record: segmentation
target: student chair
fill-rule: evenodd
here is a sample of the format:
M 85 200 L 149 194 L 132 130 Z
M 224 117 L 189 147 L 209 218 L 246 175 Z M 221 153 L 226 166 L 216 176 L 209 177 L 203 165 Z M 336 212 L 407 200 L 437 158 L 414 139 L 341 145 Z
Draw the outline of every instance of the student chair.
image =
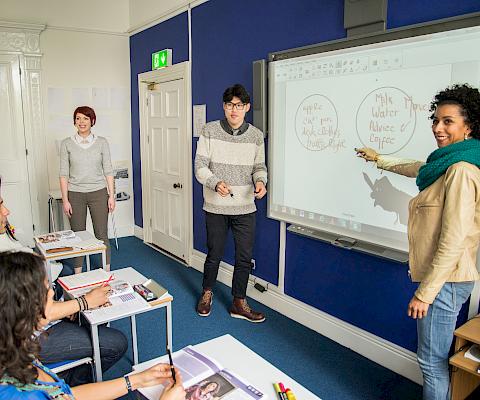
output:
M 75 360 L 66 360 L 59 362 L 55 363 L 43 364 L 49 369 L 56 374 L 57 374 L 75 367 L 85 364 L 89 364 L 92 370 L 92 376 L 94 376 L 93 361 L 91 357 L 86 357 L 81 359 Z

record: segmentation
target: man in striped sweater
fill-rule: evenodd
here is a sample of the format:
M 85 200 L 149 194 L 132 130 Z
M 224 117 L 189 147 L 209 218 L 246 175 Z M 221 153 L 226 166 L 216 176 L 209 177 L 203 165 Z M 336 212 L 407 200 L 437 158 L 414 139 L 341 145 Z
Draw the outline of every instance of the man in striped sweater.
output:
M 226 89 L 223 95 L 223 107 L 226 119 L 206 123 L 199 140 L 195 160 L 195 174 L 197 179 L 203 186 L 204 203 L 203 208 L 206 214 L 207 242 L 208 253 L 204 266 L 203 291 L 197 305 L 197 313 L 202 317 L 210 314 L 213 297 L 212 291 L 217 277 L 219 265 L 223 255 L 228 229 L 232 229 L 235 245 L 235 264 L 232 285 L 233 303 L 230 309 L 230 315 L 235 318 L 245 319 L 252 322 L 263 322 L 265 318 L 264 314 L 252 310 L 246 300 L 246 291 L 250 270 L 255 234 L 255 216 L 256 208 L 254 200 L 263 198 L 266 194 L 267 172 L 265 163 L 264 136 L 260 130 L 245 122 L 245 115 L 250 109 L 250 96 L 242 85 L 237 84 Z

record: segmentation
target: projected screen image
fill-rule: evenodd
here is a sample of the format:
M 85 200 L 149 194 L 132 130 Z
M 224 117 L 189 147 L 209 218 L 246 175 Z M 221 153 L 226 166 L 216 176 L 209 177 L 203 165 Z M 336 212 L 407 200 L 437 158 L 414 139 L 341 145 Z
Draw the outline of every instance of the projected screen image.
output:
M 339 234 L 400 250 L 408 251 L 407 237 L 408 201 L 418 193 L 414 179 L 379 170 L 374 165 L 356 157 L 354 148 L 371 147 L 381 154 L 424 161 L 436 147 L 431 128 L 429 107 L 435 93 L 454 83 L 469 83 L 478 88 L 480 81 L 480 54 L 472 49 L 480 49 L 480 29 L 476 27 L 316 54 L 269 63 L 270 136 L 269 140 L 270 178 L 269 217 Z

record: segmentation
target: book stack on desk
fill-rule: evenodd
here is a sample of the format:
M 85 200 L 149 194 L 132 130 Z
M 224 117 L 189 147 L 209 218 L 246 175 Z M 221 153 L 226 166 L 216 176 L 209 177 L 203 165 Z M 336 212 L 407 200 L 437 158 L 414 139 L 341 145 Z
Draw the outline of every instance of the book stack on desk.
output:
M 64 231 L 60 231 L 38 236 L 34 238 L 38 246 L 48 253 L 60 252 L 65 251 L 70 251 L 75 246 L 82 241 L 72 230 L 68 230 Z

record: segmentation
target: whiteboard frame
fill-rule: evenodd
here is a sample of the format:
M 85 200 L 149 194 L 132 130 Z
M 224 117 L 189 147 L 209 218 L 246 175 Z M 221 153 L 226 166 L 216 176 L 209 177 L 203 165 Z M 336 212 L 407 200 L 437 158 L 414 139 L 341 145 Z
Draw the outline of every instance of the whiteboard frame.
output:
M 274 86 L 269 63 L 339 50 L 392 41 L 471 27 L 480 26 L 480 12 L 455 17 L 438 20 L 434 22 L 417 24 L 376 33 L 344 38 L 308 46 L 299 47 L 278 52 L 273 52 L 268 55 L 268 125 L 270 134 L 268 144 L 268 162 L 270 193 L 273 193 L 275 171 L 273 169 L 274 160 L 273 145 L 275 138 L 273 117 L 274 97 Z M 360 239 L 354 236 L 354 232 L 341 227 L 325 224 L 313 223 L 309 224 L 307 219 L 273 210 L 273 196 L 268 196 L 267 217 L 295 225 L 290 231 L 301 235 L 302 227 L 311 228 L 304 230 L 303 235 L 328 242 L 334 245 L 357 251 L 364 252 L 397 261 L 404 262 L 408 250 L 399 245 L 386 246 L 382 243 Z M 343 240 L 352 236 L 352 240 L 345 247 L 340 243 L 348 243 Z M 372 251 L 364 251 L 365 248 L 376 249 Z M 394 251 L 395 256 L 390 256 Z M 311 234 L 305 234 L 311 230 Z

